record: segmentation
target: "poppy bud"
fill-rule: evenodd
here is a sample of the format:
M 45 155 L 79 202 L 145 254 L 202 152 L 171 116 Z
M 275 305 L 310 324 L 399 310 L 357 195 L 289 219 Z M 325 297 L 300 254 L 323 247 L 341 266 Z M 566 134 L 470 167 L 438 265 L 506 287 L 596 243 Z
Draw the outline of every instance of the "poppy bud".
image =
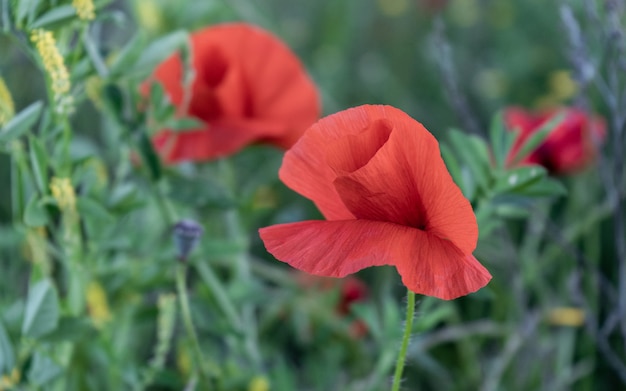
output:
M 177 251 L 177 256 L 179 260 L 183 262 L 187 260 L 188 256 L 197 244 L 199 239 L 203 232 L 203 228 L 196 221 L 184 219 L 176 224 L 173 229 L 173 235 L 174 241 Z

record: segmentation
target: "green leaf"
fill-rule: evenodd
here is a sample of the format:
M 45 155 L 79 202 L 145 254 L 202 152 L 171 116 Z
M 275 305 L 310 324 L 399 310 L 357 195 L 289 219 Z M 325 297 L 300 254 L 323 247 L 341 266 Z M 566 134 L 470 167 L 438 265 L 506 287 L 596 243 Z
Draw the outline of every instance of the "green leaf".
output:
M 227 208 L 236 206 L 236 201 L 224 185 L 212 178 L 205 177 L 201 180 L 194 178 L 188 178 L 179 176 L 169 178 L 169 189 L 168 196 L 172 199 L 189 206 L 197 206 L 221 208 Z
M 454 305 L 450 302 L 446 302 L 440 301 L 440 304 L 431 310 L 423 313 L 419 316 L 417 318 L 414 325 L 414 330 L 422 332 L 431 330 L 436 326 L 446 320 L 453 319 L 456 314 Z
M 36 386 L 42 386 L 58 377 L 63 371 L 61 366 L 60 366 L 47 356 L 39 352 L 35 352 L 32 358 L 32 362 L 28 374 L 29 383 Z
M 132 37 L 116 56 L 114 61 L 110 68 L 110 76 L 119 76 L 124 74 L 130 66 L 131 67 L 138 60 L 146 43 L 146 38 L 143 32 L 140 31 Z
M 189 117 L 182 118 L 175 118 L 165 123 L 164 127 L 172 131 L 177 132 L 181 132 L 201 129 L 206 127 L 205 123 L 195 118 Z
M 40 193 L 45 195 L 48 191 L 47 187 L 48 179 L 48 166 L 47 155 L 42 141 L 33 136 L 29 137 L 29 156 L 35 181 Z
M 513 131 L 508 131 L 505 124 L 503 112 L 499 112 L 493 117 L 490 128 L 490 139 L 494 158 L 497 168 L 504 168 L 508 156 L 517 136 L 517 132 Z
M 450 129 L 449 133 L 449 139 L 461 162 L 465 164 L 469 169 L 473 180 L 480 189 L 487 189 L 489 183 L 491 179 L 491 166 L 488 148 L 484 140 L 476 136 L 468 135 L 461 131 L 456 129 Z
M 24 213 L 24 222 L 27 226 L 32 227 L 40 227 L 46 225 L 49 217 L 45 205 L 37 196 L 33 195 L 30 199 L 26 206 Z
M 531 184 L 522 189 L 517 192 L 518 194 L 527 196 L 531 197 L 554 196 L 563 196 L 567 194 L 566 188 L 559 182 L 553 178 L 545 177 L 539 181 Z
M 37 101 L 21 111 L 6 124 L 0 131 L 0 142 L 7 143 L 19 137 L 30 129 L 36 122 L 39 118 L 43 107 L 42 101 Z
M 155 105 L 159 105 L 162 103 L 161 102 L 165 100 L 165 92 L 163 87 L 161 83 L 153 83 L 151 84 L 150 85 L 150 101 Z M 161 118 L 156 118 L 159 119 Z
M 477 222 L 479 229 L 479 239 L 483 239 L 489 237 L 493 230 L 501 226 L 503 222 L 502 220 L 494 217 L 494 210 L 490 203 L 486 200 L 488 202 L 483 202 L 479 203 L 475 209 L 475 213 Z
M 445 143 L 440 143 L 440 148 L 442 157 L 445 163 L 448 170 L 452 177 L 454 182 L 460 187 L 466 197 L 467 197 L 463 180 L 460 166 L 454 154 L 450 148 Z
M 91 218 L 105 222 L 109 222 L 114 219 L 113 215 L 102 205 L 98 202 L 89 198 L 85 197 L 79 197 L 77 201 L 77 208 L 80 215 L 88 219 L 92 219 Z
M 402 330 L 398 326 L 402 321 L 401 314 L 399 308 L 397 304 L 390 296 L 386 296 L 383 302 L 382 309 L 383 323 L 382 327 L 385 334 L 384 340 L 389 341 L 394 340 L 399 340 L 402 334 Z
M 38 282 L 29 289 L 22 326 L 22 334 L 27 337 L 37 338 L 42 336 L 55 330 L 58 324 L 59 318 L 59 302 L 56 290 L 49 280 L 45 279 Z
M 172 55 L 176 51 L 184 47 L 188 44 L 188 33 L 184 31 L 180 30 L 169 34 L 153 42 L 144 50 L 139 58 L 130 69 L 126 70 L 127 74 L 136 74 L 139 76 L 146 75 L 152 72 L 156 66 Z
M 493 188 L 493 192 L 498 193 L 516 193 L 521 189 L 528 186 L 546 176 L 547 172 L 543 167 L 534 165 L 532 166 L 528 166 L 516 168 L 502 173 L 496 182 Z
M 530 209 L 534 201 L 533 199 L 525 196 L 515 195 L 498 195 L 492 199 L 491 206 L 495 214 L 501 217 L 510 218 L 524 218 L 528 217 Z
M 47 26 L 48 27 L 53 24 L 62 23 L 76 16 L 76 9 L 72 5 L 66 4 L 68 5 L 64 5 L 56 7 L 47 12 L 36 20 L 30 25 L 30 29 L 42 28 Z
M 362 321 L 366 324 L 368 331 L 372 336 L 375 341 L 384 342 L 384 338 L 383 329 L 380 319 L 375 307 L 370 303 L 355 302 L 350 304 L 350 310 L 358 319 Z
M 14 369 L 15 363 L 15 357 L 14 350 L 5 328 L 2 322 L 0 320 L 0 375 L 8 373 Z
M 117 85 L 113 84 L 107 84 L 103 89 L 104 95 L 106 99 L 104 101 L 107 107 L 112 111 L 115 116 L 115 119 L 120 123 L 125 123 L 124 112 L 124 96 L 121 89 Z
M 35 14 L 34 13 L 40 1 L 41 0 L 22 0 L 17 2 L 17 6 L 16 19 L 15 21 L 18 26 L 22 26 L 22 22 L 28 17 Z
M 549 135 L 563 120 L 565 116 L 565 113 L 560 113 L 541 126 L 541 128 L 532 134 L 524 143 L 512 159 L 512 164 L 514 165 L 518 163 L 526 157 L 540 145 Z
M 162 171 L 160 159 L 155 150 L 151 141 L 145 131 L 141 131 L 139 137 L 138 146 L 144 162 L 145 162 L 149 169 L 152 177 L 154 181 L 158 181 L 161 177 Z
M 50 343 L 75 342 L 87 337 L 97 334 L 97 333 L 88 317 L 61 317 L 58 326 L 54 331 L 42 337 L 43 341 Z
M 527 207 L 522 205 L 508 204 L 503 204 L 495 207 L 495 211 L 498 216 L 506 218 L 524 219 L 529 216 L 529 212 Z

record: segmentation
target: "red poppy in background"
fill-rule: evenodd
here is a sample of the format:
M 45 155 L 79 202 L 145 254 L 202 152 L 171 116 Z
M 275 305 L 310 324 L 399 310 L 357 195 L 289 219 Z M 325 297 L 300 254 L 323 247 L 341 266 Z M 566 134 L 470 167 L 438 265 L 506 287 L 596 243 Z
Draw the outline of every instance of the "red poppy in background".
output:
M 452 299 L 475 291 L 485 285 L 492 277 L 472 255 L 478 236 L 477 223 L 471 206 L 454 183 L 441 157 L 436 139 L 419 123 L 401 111 L 389 106 L 360 106 L 327 117 L 315 123 L 285 155 L 279 176 L 286 185 L 314 202 L 328 221 L 308 221 L 271 226 L 260 229 L 260 235 L 268 251 L 278 259 L 310 274 L 333 277 L 343 277 L 370 266 L 395 265 L 406 287 L 414 292 L 445 299 Z
M 514 107 L 505 110 L 505 121 L 510 130 L 519 129 L 520 133 L 514 144 L 508 159 L 509 165 L 525 141 L 530 137 L 552 118 L 560 113 L 564 113 L 564 118 L 561 122 L 548 136 L 539 147 L 520 160 L 520 164 L 538 164 L 543 166 L 550 172 L 556 175 L 572 173 L 582 169 L 589 165 L 595 158 L 598 152 L 597 145 L 605 138 L 605 121 L 599 117 L 591 117 L 581 110 L 574 108 L 568 108 L 556 109 L 537 114 L 530 113 L 520 108 Z
M 317 90 L 298 59 L 285 44 L 268 32 L 257 27 L 243 23 L 229 23 L 210 27 L 196 32 L 191 35 L 195 76 L 191 89 L 191 97 L 187 107 L 183 108 L 182 62 L 179 55 L 172 56 L 156 68 L 153 77 L 161 83 L 172 102 L 179 110 L 178 114 L 195 117 L 205 124 L 202 128 L 183 132 L 162 131 L 154 137 L 155 147 L 168 163 L 174 163 L 186 160 L 209 160 L 234 153 L 248 144 L 258 141 L 265 141 L 286 149 L 290 147 L 300 136 L 320 116 L 320 103 Z

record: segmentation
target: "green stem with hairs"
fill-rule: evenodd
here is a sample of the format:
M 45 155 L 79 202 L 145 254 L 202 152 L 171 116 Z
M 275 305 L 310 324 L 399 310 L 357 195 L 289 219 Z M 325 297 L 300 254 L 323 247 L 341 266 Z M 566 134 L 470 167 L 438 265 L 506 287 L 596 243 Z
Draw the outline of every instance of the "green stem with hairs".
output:
M 400 384 L 405 363 L 405 360 L 412 330 L 415 308 L 415 293 L 407 289 L 407 304 L 405 328 L 400 351 L 397 358 L 395 371 L 393 381 L 392 391 L 400 391 Z

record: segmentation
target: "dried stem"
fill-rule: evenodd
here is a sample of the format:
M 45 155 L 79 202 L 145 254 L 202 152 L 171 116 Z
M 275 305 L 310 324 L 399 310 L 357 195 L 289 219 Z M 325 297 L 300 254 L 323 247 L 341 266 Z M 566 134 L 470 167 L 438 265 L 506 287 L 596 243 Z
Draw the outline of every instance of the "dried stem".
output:
M 435 55 L 435 59 L 440 70 L 446 94 L 457 116 L 461 121 L 464 129 L 470 133 L 480 135 L 484 133 L 460 88 L 456 75 L 456 71 L 453 63 L 450 45 L 445 34 L 445 25 L 440 16 L 435 21 L 432 37 L 432 44 Z

